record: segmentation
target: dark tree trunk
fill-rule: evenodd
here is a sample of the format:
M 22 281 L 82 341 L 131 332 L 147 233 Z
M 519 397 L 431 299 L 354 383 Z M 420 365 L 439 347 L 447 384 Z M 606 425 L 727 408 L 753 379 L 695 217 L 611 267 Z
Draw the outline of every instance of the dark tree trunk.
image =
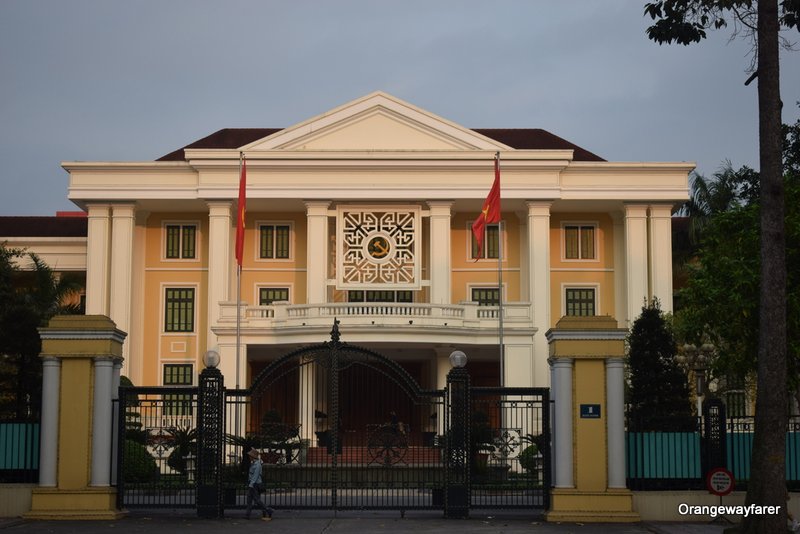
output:
M 761 202 L 761 263 L 760 316 L 755 433 L 751 464 L 751 473 L 746 500 L 746 504 L 781 506 L 779 515 L 750 515 L 742 524 L 744 532 L 772 534 L 786 531 L 785 443 L 788 402 L 786 375 L 787 367 L 785 236 L 784 223 L 784 192 L 781 155 L 781 106 L 779 82 L 778 9 L 777 0 L 759 0 L 758 5 L 758 83 Z

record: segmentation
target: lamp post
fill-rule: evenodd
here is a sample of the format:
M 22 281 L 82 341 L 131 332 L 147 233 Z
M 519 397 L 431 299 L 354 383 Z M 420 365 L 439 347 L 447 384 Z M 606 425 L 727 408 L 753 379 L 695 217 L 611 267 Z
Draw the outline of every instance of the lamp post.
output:
M 694 376 L 694 380 L 693 384 L 696 397 L 696 403 L 698 417 L 702 414 L 702 404 L 707 391 L 707 382 L 706 378 L 707 366 L 714 349 L 713 345 L 709 343 L 703 343 L 699 349 L 694 345 L 686 343 L 676 356 L 676 360 L 681 367 L 686 371 L 691 371 Z

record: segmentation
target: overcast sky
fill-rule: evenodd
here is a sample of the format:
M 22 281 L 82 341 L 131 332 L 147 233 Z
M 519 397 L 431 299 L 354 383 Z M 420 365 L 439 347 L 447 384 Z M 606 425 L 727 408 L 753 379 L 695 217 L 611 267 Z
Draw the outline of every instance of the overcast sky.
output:
M 749 44 L 741 40 L 728 43 L 730 30 L 713 31 L 709 40 L 690 46 L 659 46 L 645 38 L 644 0 L 494 0 L 404 0 L 168 1 L 0 0 L 0 215 L 49 215 L 76 207 L 66 199 L 68 175 L 60 166 L 61 161 L 137 161 L 154 159 L 224 127 L 287 127 L 379 89 L 468 128 L 544 128 L 611 161 L 695 161 L 702 174 L 712 174 L 724 159 L 758 168 L 756 83 L 746 87 Z M 800 97 L 800 52 L 781 52 L 783 122 L 796 122 Z

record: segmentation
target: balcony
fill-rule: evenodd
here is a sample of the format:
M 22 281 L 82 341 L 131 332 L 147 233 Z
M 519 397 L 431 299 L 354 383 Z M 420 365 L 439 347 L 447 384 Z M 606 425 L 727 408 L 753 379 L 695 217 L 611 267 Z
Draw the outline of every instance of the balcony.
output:
M 464 302 L 457 304 L 399 303 L 335 303 L 313 304 L 289 304 L 285 302 L 276 302 L 268 306 L 253 306 L 242 304 L 241 325 L 243 329 L 276 329 L 309 326 L 329 327 L 335 317 L 344 324 L 354 326 L 398 326 L 412 324 L 416 326 L 497 330 L 499 309 L 495 306 L 479 306 L 473 302 Z M 511 302 L 503 304 L 503 322 L 506 329 L 528 329 L 532 327 L 531 308 L 529 302 Z M 232 302 L 220 303 L 219 327 L 230 327 L 236 324 L 236 304 Z

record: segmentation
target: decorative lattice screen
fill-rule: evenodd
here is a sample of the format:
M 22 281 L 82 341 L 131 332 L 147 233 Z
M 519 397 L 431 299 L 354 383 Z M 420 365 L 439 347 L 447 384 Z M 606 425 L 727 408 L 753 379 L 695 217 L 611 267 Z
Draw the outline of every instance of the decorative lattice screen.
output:
M 420 208 L 411 206 L 354 207 L 343 206 L 338 208 L 337 227 L 337 289 L 418 289 L 420 285 Z

